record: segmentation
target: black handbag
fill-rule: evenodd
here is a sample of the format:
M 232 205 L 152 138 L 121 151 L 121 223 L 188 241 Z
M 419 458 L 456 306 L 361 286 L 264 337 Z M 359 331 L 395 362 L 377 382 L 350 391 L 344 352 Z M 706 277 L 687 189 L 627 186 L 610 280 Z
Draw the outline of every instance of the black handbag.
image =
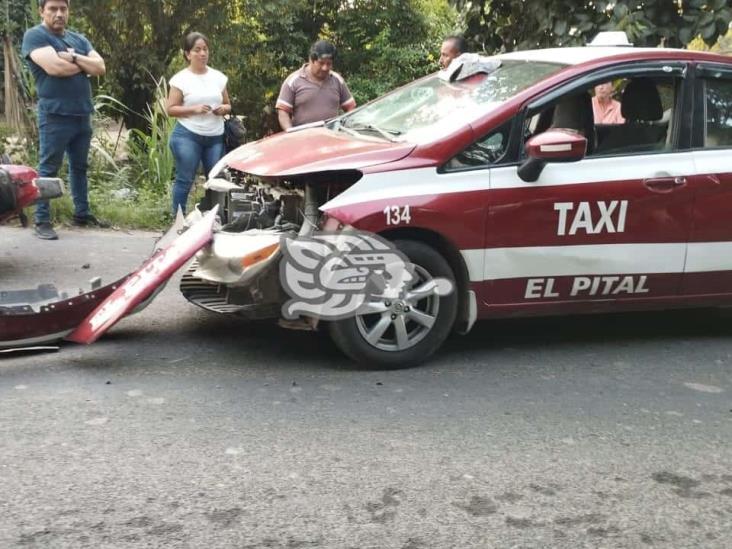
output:
M 246 142 L 246 128 L 240 119 L 233 115 L 227 115 L 224 120 L 224 136 L 225 150 L 227 153 L 237 148 Z

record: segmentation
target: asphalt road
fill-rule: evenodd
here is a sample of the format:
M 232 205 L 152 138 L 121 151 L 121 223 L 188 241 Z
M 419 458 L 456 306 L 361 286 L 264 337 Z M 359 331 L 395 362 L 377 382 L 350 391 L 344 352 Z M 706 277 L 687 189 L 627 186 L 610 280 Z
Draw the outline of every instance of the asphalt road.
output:
M 0 547 L 197 547 L 278 548 L 695 547 L 728 548 L 732 543 L 732 315 L 711 311 L 482 322 L 468 336 L 452 340 L 437 357 L 419 368 L 390 372 L 356 369 L 321 335 L 250 324 L 206 313 L 185 302 L 173 281 L 147 310 L 122 322 L 91 347 L 65 343 L 58 352 L 0 357 Z M 70 288 L 100 274 L 107 282 L 137 267 L 152 248 L 153 234 L 61 229 L 59 242 L 38 242 L 27 229 L 0 227 L 0 289 L 18 289 L 49 281 Z

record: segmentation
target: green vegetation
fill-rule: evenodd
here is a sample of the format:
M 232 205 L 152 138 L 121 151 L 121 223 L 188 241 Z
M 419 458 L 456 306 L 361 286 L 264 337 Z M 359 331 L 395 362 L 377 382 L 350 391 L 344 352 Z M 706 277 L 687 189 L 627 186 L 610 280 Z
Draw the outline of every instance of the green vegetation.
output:
M 72 5 L 72 23 L 86 34 L 105 59 L 109 70 L 104 85 L 105 91 L 130 109 L 123 115 L 127 128 L 146 129 L 146 121 L 140 115 L 153 100 L 156 81 L 161 77 L 169 77 L 185 64 L 180 48 L 183 36 L 194 29 L 205 34 L 211 39 L 211 65 L 229 76 L 229 90 L 237 114 L 246 116 L 250 134 L 257 137 L 279 129 L 273 107 L 281 84 L 287 75 L 305 62 L 311 43 L 320 38 L 330 39 L 339 48 L 336 70 L 346 77 L 358 101 L 367 101 L 385 90 L 436 69 L 436 57 L 443 35 L 459 29 L 459 13 L 445 0 L 320 0 L 190 0 L 186 1 L 132 0 L 98 0 Z
M 724 36 L 720 36 L 717 42 L 710 46 L 707 44 L 699 37 L 691 41 L 688 46 L 689 49 L 704 51 L 709 51 L 715 53 L 726 55 L 732 55 L 732 28 Z
M 15 136 L 14 130 L 8 126 L 4 124 L 0 124 L 0 155 L 10 152 L 9 140 Z
M 631 42 L 638 46 L 684 47 L 698 35 L 708 46 L 714 44 L 719 36 L 727 32 L 732 16 L 729 0 L 524 0 L 520 2 L 512 0 L 455 0 L 454 4 L 463 10 L 467 37 L 475 46 L 484 48 L 488 51 L 523 49 L 541 47 L 584 44 L 600 30 L 621 30 L 627 33 Z
M 273 106 L 284 77 L 304 63 L 311 43 L 320 37 L 331 40 L 339 48 L 335 69 L 344 75 L 359 105 L 391 89 L 437 69 L 439 49 L 443 36 L 463 31 L 475 51 L 493 52 L 540 47 L 585 43 L 601 30 L 625 30 L 636 45 L 709 47 L 727 49 L 730 38 L 726 36 L 732 15 L 728 0 L 462 0 L 204 0 L 91 0 L 71 3 L 71 27 L 85 33 L 105 59 L 109 71 L 104 79 L 93 79 L 97 108 L 90 174 L 90 195 L 95 213 L 122 227 L 162 228 L 171 220 L 168 212 L 174 165 L 167 143 L 174 121 L 168 118 L 161 103 L 167 94 L 166 79 L 185 65 L 179 48 L 183 35 L 195 29 L 208 35 L 211 41 L 211 65 L 227 74 L 235 114 L 243 116 L 252 140 L 279 130 Z M 6 22 L 3 33 L 18 48 L 23 29 L 37 21 L 37 0 L 0 0 L 0 13 Z M 0 125 L 0 148 L 9 150 L 14 161 L 36 165 L 36 138 L 10 144 Z M 55 221 L 64 222 L 72 213 L 69 199 L 54 203 Z M 128 140 L 106 131 L 121 118 L 130 132 Z M 33 99 L 33 82 L 22 82 L 21 96 Z M 191 204 L 201 193 L 200 188 L 191 192 Z

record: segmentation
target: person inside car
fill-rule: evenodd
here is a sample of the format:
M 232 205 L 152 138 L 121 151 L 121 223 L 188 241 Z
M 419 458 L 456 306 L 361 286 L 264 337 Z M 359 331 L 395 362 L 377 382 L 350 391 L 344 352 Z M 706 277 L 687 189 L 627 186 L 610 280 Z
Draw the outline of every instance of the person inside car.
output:
M 592 105 L 595 124 L 621 124 L 626 122 L 621 113 L 621 103 L 612 98 L 613 91 L 613 86 L 612 82 L 606 82 L 594 87 L 595 96 L 592 99 Z

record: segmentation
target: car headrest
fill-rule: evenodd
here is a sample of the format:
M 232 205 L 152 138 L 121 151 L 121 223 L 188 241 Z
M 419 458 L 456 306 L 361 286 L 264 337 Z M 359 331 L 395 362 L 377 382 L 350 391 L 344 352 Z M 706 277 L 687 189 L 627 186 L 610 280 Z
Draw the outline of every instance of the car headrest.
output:
M 587 130 L 588 121 L 592 121 L 592 109 L 590 94 L 586 93 L 564 97 L 555 107 L 551 127 L 571 129 L 585 133 Z
M 588 154 L 594 150 L 594 121 L 591 95 L 586 91 L 579 94 L 564 97 L 560 102 L 555 105 L 552 119 L 551 128 L 557 128 L 572 129 L 578 131 L 588 139 Z
M 663 110 L 661 100 L 656 85 L 652 80 L 645 78 L 641 78 L 630 81 L 622 94 L 621 109 L 622 116 L 629 121 L 657 121 L 661 119 L 663 115 Z

